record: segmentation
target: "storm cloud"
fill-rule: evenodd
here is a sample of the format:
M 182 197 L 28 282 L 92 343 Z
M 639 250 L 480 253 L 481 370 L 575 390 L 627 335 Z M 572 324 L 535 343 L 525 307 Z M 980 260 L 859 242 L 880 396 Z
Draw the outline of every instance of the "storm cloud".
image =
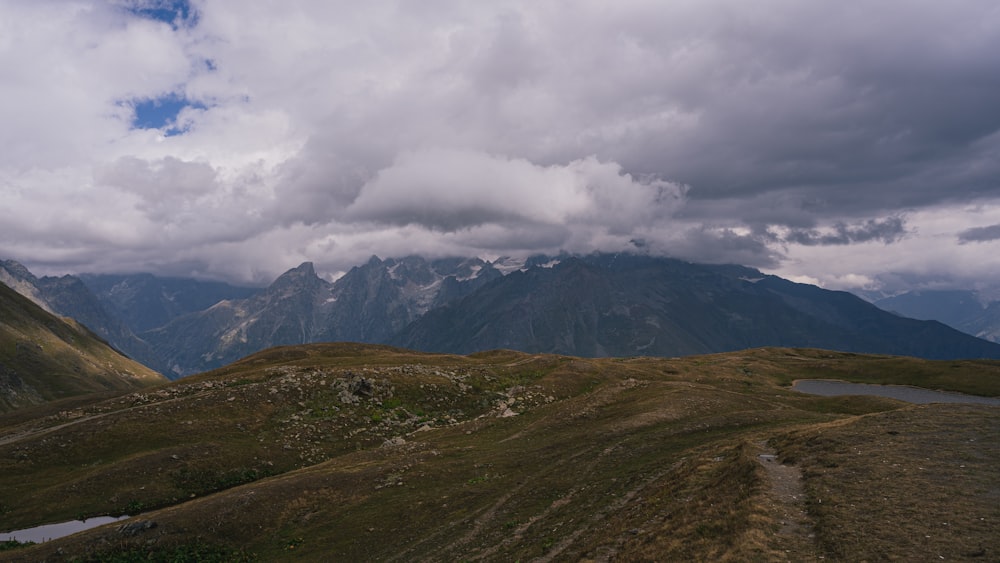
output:
M 331 276 L 375 254 L 479 255 L 636 250 L 700 261 L 737 262 L 832 287 L 886 286 L 923 276 L 952 276 L 957 285 L 987 279 L 1000 269 L 996 227 L 1000 222 L 1000 70 L 1000 9 L 990 0 L 937 3 L 904 0 L 715 2 L 595 1 L 406 2 L 81 0 L 16 0 L 0 4 L 0 122 L 0 256 L 19 260 L 41 273 L 143 270 L 261 284 L 306 259 Z

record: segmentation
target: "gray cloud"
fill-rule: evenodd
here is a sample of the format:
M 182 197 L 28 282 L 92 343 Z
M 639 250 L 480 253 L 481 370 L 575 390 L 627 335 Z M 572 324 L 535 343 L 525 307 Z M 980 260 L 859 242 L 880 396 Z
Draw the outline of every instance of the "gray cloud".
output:
M 814 229 L 793 229 L 783 237 L 785 242 L 799 244 L 807 246 L 824 245 L 845 245 L 856 243 L 875 241 L 889 244 L 898 240 L 906 234 L 905 221 L 900 217 L 890 217 L 882 220 L 872 219 L 854 225 L 850 225 L 840 222 L 835 223 L 827 233 Z
M 972 228 L 963 231 L 958 234 L 958 239 L 961 243 L 978 242 L 986 242 L 1000 239 L 1000 224 L 988 225 L 990 226 Z
M 729 228 L 716 228 L 702 226 L 688 230 L 670 245 L 671 254 L 699 263 L 723 263 L 750 264 L 762 268 L 775 268 L 781 263 L 782 254 L 769 244 L 769 236 L 758 233 L 741 233 Z

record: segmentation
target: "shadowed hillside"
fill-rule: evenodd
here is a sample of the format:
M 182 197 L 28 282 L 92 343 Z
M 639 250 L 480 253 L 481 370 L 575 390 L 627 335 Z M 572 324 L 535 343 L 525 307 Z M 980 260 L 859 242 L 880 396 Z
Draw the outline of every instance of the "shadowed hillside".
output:
M 901 383 L 993 396 L 1000 395 L 1000 362 L 944 362 L 799 349 L 763 349 L 678 359 L 590 359 L 500 351 L 463 356 L 425 354 L 378 346 L 332 344 L 273 348 L 226 367 L 164 386 L 0 429 L 0 509 L 6 529 L 100 514 L 140 514 L 124 524 L 113 524 L 54 541 L 0 552 L 0 560 L 153 560 L 454 561 L 845 560 L 925 560 L 928 553 L 952 559 L 994 560 L 1000 553 L 993 523 L 1000 517 L 1000 408 L 963 405 L 914 406 L 884 398 L 804 396 L 787 388 L 794 378 L 811 377 Z

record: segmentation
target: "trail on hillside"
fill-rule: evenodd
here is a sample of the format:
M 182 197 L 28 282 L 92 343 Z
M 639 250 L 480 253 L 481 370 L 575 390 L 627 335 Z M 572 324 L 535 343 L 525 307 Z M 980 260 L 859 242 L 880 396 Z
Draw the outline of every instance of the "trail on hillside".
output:
M 207 395 L 207 390 L 196 394 L 176 397 L 157 402 L 134 405 L 114 410 L 84 415 L 71 419 L 66 422 L 51 426 L 38 426 L 23 428 L 14 427 L 11 433 L 0 437 L 0 446 L 43 436 L 79 424 L 148 407 L 159 406 L 183 400 L 201 397 Z M 40 419 L 44 422 L 52 418 Z M 57 416 L 64 414 L 60 412 Z
M 816 544 L 813 523 L 806 510 L 805 495 L 802 472 L 799 467 L 781 463 L 774 449 L 765 442 L 758 442 L 758 462 L 763 467 L 767 480 L 767 487 L 762 493 L 775 521 L 781 524 L 774 536 L 775 546 L 786 553 L 789 561 L 809 561 L 821 559 Z

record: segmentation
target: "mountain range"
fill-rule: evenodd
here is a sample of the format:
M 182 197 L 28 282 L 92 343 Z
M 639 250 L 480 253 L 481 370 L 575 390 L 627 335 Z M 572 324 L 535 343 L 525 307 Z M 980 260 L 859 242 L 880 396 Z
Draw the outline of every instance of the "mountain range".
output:
M 976 291 L 964 290 L 923 290 L 909 292 L 877 300 L 873 303 L 882 309 L 915 319 L 930 319 L 937 320 L 961 331 L 994 342 L 1000 342 L 1000 301 L 987 299 Z
M 626 254 L 594 254 L 585 256 L 537 256 L 527 260 L 463 258 L 428 260 L 417 256 L 383 260 L 374 256 L 333 282 L 322 279 L 308 262 L 286 272 L 265 289 L 240 288 L 219 283 L 159 278 L 148 275 L 90 275 L 34 278 L 20 263 L 2 262 L 0 280 L 65 316 L 73 316 L 126 354 L 173 378 L 217 368 L 270 346 L 339 341 L 389 344 L 419 350 L 462 354 L 499 348 L 590 357 L 617 356 L 673 356 L 730 351 L 763 346 L 796 346 L 941 359 L 966 358 L 1000 358 L 1000 344 L 978 339 L 935 321 L 909 319 L 883 310 L 851 294 L 795 283 L 742 266 L 696 264 L 673 259 Z

